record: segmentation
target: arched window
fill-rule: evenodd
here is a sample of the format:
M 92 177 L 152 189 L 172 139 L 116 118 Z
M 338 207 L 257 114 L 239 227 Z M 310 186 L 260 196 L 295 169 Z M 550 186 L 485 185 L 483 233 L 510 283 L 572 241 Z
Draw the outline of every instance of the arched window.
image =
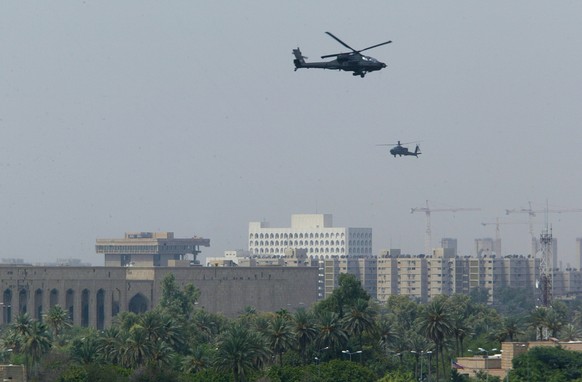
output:
M 105 292 L 103 289 L 99 289 L 96 295 L 96 324 L 98 330 L 103 330 L 105 325 Z
M 89 325 L 89 301 L 90 293 L 88 289 L 84 289 L 82 290 L 81 299 L 81 326 L 84 327 L 88 327 Z
M 138 293 L 132 297 L 129 302 L 129 311 L 137 314 L 142 313 L 144 313 L 148 311 L 149 301 L 145 296 L 140 293 Z

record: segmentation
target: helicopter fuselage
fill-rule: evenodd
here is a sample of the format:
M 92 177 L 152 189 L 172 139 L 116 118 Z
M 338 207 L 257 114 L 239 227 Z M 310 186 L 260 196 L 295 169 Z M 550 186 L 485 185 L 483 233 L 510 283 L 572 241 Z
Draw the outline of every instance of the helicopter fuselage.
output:
M 360 75 L 363 77 L 366 73 L 380 70 L 386 67 L 386 64 L 372 57 L 352 54 L 348 54 L 345 56 L 339 56 L 334 60 L 326 62 L 305 62 L 296 67 L 296 69 L 301 68 L 313 68 L 337 70 L 352 72 L 356 75 Z
M 355 50 L 335 36 L 329 32 L 325 32 L 331 37 L 347 48 L 353 51 L 351 52 L 326 55 L 321 57 L 323 59 L 330 57 L 336 57 L 333 60 L 325 62 L 306 62 L 299 48 L 293 50 L 295 70 L 302 68 L 312 68 L 336 70 L 353 72 L 353 76 L 359 76 L 364 77 L 366 73 L 380 70 L 386 67 L 386 64 L 372 57 L 363 55 L 360 52 L 391 43 L 391 41 L 384 42 L 361 50 Z
M 400 145 L 398 145 L 391 149 L 390 150 L 390 154 L 394 156 L 394 157 L 399 156 L 414 156 L 418 158 L 418 155 L 421 154 L 418 145 L 417 146 L 414 152 L 411 151 L 407 148 Z

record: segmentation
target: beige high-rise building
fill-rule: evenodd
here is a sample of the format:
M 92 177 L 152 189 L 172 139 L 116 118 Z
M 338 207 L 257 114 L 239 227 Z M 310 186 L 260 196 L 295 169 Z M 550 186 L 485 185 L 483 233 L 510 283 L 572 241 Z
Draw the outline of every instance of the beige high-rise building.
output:
M 414 256 L 402 256 L 397 259 L 398 289 L 398 295 L 404 295 L 421 302 L 428 302 L 428 279 L 427 262 L 425 256 L 412 257 Z
M 392 250 L 384 251 L 377 259 L 377 299 L 381 302 L 386 302 L 391 295 L 398 295 L 398 258 L 400 255 L 400 250 Z
M 456 248 L 437 248 L 433 250 L 433 256 L 426 258 L 427 265 L 428 297 L 429 300 L 438 295 L 450 295 L 455 293 L 455 288 L 453 283 L 454 279 L 452 270 L 454 266 L 454 263 Z
M 316 256 L 326 258 L 337 256 L 354 256 L 361 257 L 372 256 L 372 228 L 364 228 L 333 227 L 332 214 L 293 214 L 291 218 L 291 226 L 279 228 L 271 227 L 268 222 L 249 222 L 249 238 L 248 242 L 249 252 L 256 255 L 282 254 L 288 248 L 301 248 L 306 250 L 309 257 Z
M 339 278 L 340 274 L 352 274 L 360 281 L 363 288 L 371 297 L 375 298 L 377 294 L 377 257 L 358 258 L 342 256 L 335 256 L 330 258 L 326 258 L 322 260 L 324 264 L 324 279 L 325 285 L 324 298 L 329 297 L 332 293 L 339 285 Z

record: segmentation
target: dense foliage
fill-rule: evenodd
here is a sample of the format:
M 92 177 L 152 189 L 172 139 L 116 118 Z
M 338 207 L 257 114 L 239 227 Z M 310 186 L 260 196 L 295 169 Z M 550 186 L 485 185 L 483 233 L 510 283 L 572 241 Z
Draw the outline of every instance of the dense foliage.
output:
M 544 331 L 559 339 L 576 340 L 581 338 L 582 303 L 556 301 L 550 308 L 536 307 L 530 291 L 512 289 L 500 292 L 496 308 L 486 305 L 486 290 L 476 290 L 470 295 L 439 296 L 426 305 L 402 296 L 393 296 L 384 304 L 375 303 L 352 275 L 341 275 L 338 288 L 327 298 L 309 309 L 301 308 L 262 313 L 248 306 L 234 320 L 198 308 L 199 289 L 192 285 L 180 288 L 171 274 L 164 279 L 161 302 L 156 309 L 142 314 L 122 313 L 116 317 L 112 326 L 103 331 L 71 326 L 66 311 L 57 305 L 51 308 L 40 322 L 23 313 L 2 329 L 0 337 L 0 361 L 26 365 L 30 381 L 97 382 L 177 381 L 182 382 L 243 382 L 247 381 L 278 382 L 366 381 L 399 382 L 424 380 L 439 381 L 468 381 L 469 377 L 450 369 L 451 359 L 469 354 L 468 349 L 499 349 L 501 341 L 532 341 Z M 533 349 L 515 359 L 510 379 L 514 381 L 582 381 L 582 354 L 551 347 Z M 483 373 L 471 377 L 477 380 L 487 378 Z

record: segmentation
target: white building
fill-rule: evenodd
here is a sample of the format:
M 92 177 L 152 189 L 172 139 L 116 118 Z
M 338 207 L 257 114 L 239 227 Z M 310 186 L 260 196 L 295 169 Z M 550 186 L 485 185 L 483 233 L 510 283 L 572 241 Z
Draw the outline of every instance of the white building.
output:
M 372 228 L 333 227 L 332 214 L 292 214 L 291 219 L 291 227 L 273 228 L 266 222 L 250 222 L 248 247 L 250 253 L 255 255 L 270 254 L 283 254 L 287 248 L 306 249 L 308 257 L 328 258 L 332 256 L 339 256 L 360 257 L 372 255 Z

